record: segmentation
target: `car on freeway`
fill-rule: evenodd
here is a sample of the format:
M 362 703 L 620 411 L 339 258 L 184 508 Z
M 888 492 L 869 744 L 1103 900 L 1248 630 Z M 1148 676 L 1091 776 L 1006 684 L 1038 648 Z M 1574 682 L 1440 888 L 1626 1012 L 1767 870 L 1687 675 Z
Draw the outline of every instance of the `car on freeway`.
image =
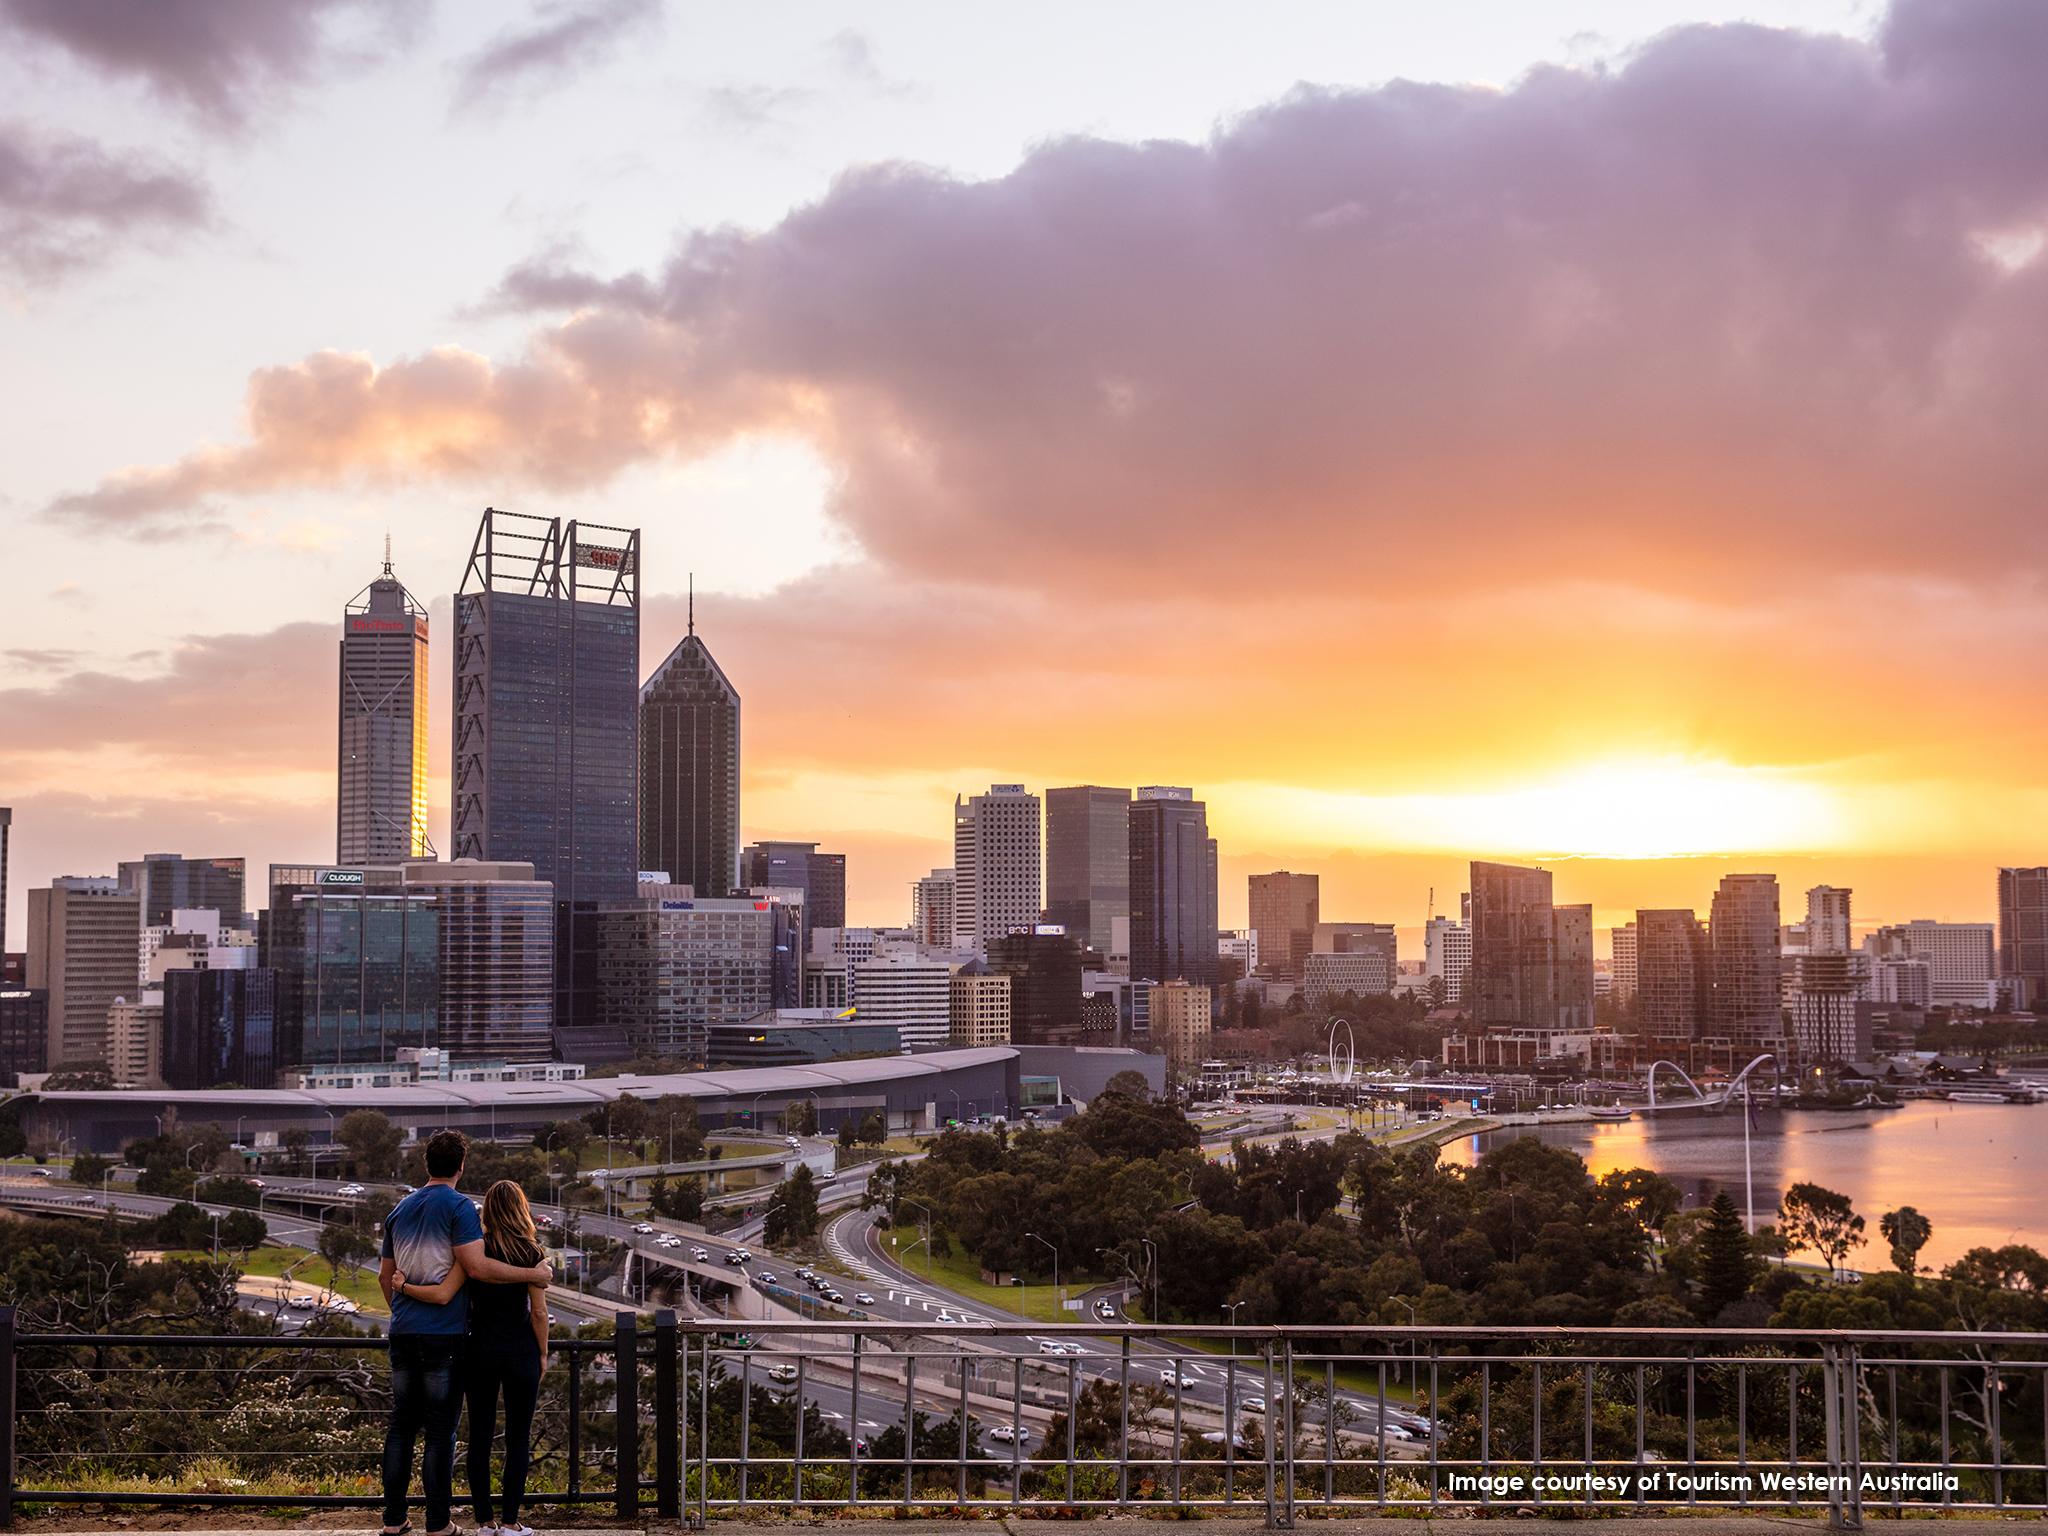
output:
M 635 1224 L 632 1230 L 638 1235 L 651 1235 L 655 1233 L 656 1229 L 651 1223 L 641 1222 Z
M 768 1373 L 771 1380 L 782 1383 L 794 1382 L 797 1378 L 798 1368 L 793 1364 L 784 1363 L 773 1366 Z
M 360 1309 L 357 1304 L 345 1297 L 331 1296 L 321 1302 L 319 1310 L 326 1314 L 351 1316 L 359 1314 Z
M 1076 1342 L 1064 1340 L 1047 1339 L 1039 1341 L 1039 1349 L 1042 1354 L 1057 1356 L 1081 1356 L 1086 1354 L 1085 1348 Z
M 876 1298 L 870 1293 L 862 1291 L 855 1293 L 854 1299 L 857 1304 L 864 1307 L 876 1305 Z
M 958 1321 L 948 1309 L 941 1308 L 937 1314 L 936 1321 L 943 1324 L 950 1324 Z
M 1416 1436 L 1409 1430 L 1397 1424 L 1387 1423 L 1380 1427 L 1380 1436 L 1386 1439 L 1405 1442 L 1414 1440 Z
M 358 1183 L 344 1183 L 338 1188 L 338 1193 L 344 1196 L 360 1196 L 367 1192 L 365 1187 Z M 411 1192 L 408 1188 L 407 1193 Z
M 703 1262 L 708 1260 L 708 1251 L 699 1245 L 698 1247 L 693 1248 L 691 1256 L 694 1261 Z
M 843 1305 L 846 1299 L 843 1293 L 836 1289 L 828 1289 L 824 1294 L 826 1301 L 836 1305 Z
M 745 1264 L 753 1262 L 754 1257 L 751 1251 L 743 1247 L 736 1250 L 738 1262 Z
M 286 1306 L 294 1310 L 304 1310 L 308 1311 L 317 1310 L 319 1306 L 318 1298 L 310 1293 L 292 1293 L 286 1300 Z
M 988 1429 L 988 1438 L 993 1442 L 1005 1444 L 1020 1443 L 1029 1439 L 1030 1431 L 1028 1426 L 1004 1424 L 996 1424 Z
M 724 1256 L 724 1262 L 730 1265 L 738 1266 L 744 1264 L 745 1260 L 740 1250 L 728 1250 Z
M 764 1270 L 757 1273 L 755 1277 L 757 1283 L 765 1286 L 777 1284 L 777 1278 L 774 1273 Z
M 1198 1386 L 1196 1379 L 1179 1373 L 1176 1369 L 1169 1367 L 1158 1371 L 1159 1379 L 1166 1385 L 1182 1389 L 1189 1389 Z
M 1097 1302 L 1095 1309 L 1096 1315 L 1103 1320 L 1115 1320 L 1118 1315 L 1115 1305 L 1107 1300 Z
M 1242 1396 L 1238 1400 L 1239 1406 L 1244 1411 L 1263 1414 L 1266 1410 L 1267 1405 L 1263 1396 L 1252 1394 Z
M 25 1170 L 29 1176 L 46 1179 L 54 1178 L 53 1171 L 46 1167 L 36 1166 Z

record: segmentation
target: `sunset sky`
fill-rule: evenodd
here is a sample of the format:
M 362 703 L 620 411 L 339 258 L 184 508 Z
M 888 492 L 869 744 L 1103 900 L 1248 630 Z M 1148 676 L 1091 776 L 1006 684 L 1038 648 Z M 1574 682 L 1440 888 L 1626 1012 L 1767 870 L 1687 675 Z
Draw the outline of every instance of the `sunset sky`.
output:
M 449 598 L 484 504 L 645 529 L 647 669 L 679 639 L 691 571 L 700 631 L 744 695 L 744 835 L 815 838 L 848 852 L 854 921 L 905 921 L 911 878 L 950 859 L 950 799 L 996 782 L 1193 785 L 1223 849 L 1225 923 L 1244 921 L 1246 874 L 1276 867 L 1322 871 L 1325 916 L 1419 925 L 1429 900 L 1454 913 L 1467 857 L 1545 860 L 1604 926 L 1639 906 L 1700 906 L 1730 868 L 1854 886 L 1862 922 L 1993 916 L 1995 864 L 2048 862 L 2048 601 L 2048 4 L 2021 0 L 1434 0 L 1430 3 L 661 6 L 654 0 L 276 5 L 267 0 L 0 0 L 0 777 L 15 816 L 14 891 L 158 849 L 272 861 L 331 857 L 338 615 L 393 541 L 396 569 L 434 616 L 433 837 L 447 848 Z

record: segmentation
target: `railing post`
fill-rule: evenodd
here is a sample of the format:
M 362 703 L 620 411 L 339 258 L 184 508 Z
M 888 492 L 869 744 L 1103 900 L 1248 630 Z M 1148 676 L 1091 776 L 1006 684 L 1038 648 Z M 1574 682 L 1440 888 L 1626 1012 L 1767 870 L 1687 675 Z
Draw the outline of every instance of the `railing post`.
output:
M 1824 1425 L 1824 1445 L 1828 1482 L 1828 1524 L 1830 1530 L 1861 1530 L 1861 1492 L 1856 1485 L 1858 1456 L 1850 1447 L 1857 1428 L 1853 1362 L 1845 1362 L 1842 1347 L 1830 1341 L 1822 1346 Z
M 619 1519 L 631 1519 L 637 1517 L 640 1493 L 637 1352 L 637 1317 L 632 1311 L 621 1310 L 615 1313 L 615 1483 L 616 1509 Z
M 11 1528 L 13 1524 L 16 1471 L 15 1423 L 16 1419 L 16 1308 L 11 1306 L 0 1306 L 0 1528 Z
M 677 1313 L 665 1307 L 655 1313 L 654 1352 L 654 1371 L 656 1455 L 656 1512 L 665 1519 L 680 1518 L 681 1508 Z

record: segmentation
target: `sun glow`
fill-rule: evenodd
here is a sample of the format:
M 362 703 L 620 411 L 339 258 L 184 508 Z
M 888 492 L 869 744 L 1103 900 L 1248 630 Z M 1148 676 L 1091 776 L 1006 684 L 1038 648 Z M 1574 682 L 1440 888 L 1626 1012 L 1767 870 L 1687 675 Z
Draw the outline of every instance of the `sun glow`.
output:
M 1845 841 L 1846 817 L 1831 789 L 1795 771 L 1741 766 L 1717 760 L 1661 758 L 1594 763 L 1525 785 L 1437 794 L 1356 795 L 1257 785 L 1234 786 L 1211 800 L 1244 812 L 1250 824 L 1232 828 L 1238 834 L 1271 837 L 1319 824 L 1347 846 L 1635 859 L 1832 848 Z

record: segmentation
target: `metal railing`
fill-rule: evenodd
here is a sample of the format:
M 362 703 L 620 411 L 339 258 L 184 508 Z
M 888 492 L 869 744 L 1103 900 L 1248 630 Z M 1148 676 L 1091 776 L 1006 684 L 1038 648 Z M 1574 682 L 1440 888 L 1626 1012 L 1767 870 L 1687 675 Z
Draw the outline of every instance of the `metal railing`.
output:
M 698 1522 L 767 1508 L 1220 1509 L 1255 1514 L 1283 1529 L 1303 1510 L 1594 1508 L 1606 1512 L 1706 1509 L 1825 1514 L 1836 1527 L 1859 1526 L 1864 1510 L 2048 1512 L 2048 1335 L 2001 1333 L 1402 1327 L 1296 1329 L 880 1322 L 681 1323 L 664 1310 L 650 1324 L 620 1312 L 609 1337 L 562 1341 L 536 1433 L 548 1441 L 532 1503 L 608 1503 L 623 1517 L 645 1509 Z M 318 1475 L 322 1453 L 374 1487 L 383 1339 L 14 1335 L 11 1314 L 0 1313 L 0 1524 L 18 1503 L 376 1504 L 375 1493 L 337 1491 Z M 365 1428 L 332 1444 L 272 1444 L 257 1430 L 226 1446 L 191 1417 L 166 1429 L 148 1418 L 159 1399 L 194 1397 L 181 1372 L 246 1419 L 252 1400 L 290 1427 L 292 1406 L 345 1404 Z M 292 1489 L 160 1484 L 108 1491 L 106 1473 L 154 1455 L 188 1472 L 207 1455 L 292 1468 Z M 71 1434 L 81 1413 L 107 1413 L 123 1430 L 112 1444 Z M 348 1383 L 322 1378 L 318 1362 L 351 1360 Z

